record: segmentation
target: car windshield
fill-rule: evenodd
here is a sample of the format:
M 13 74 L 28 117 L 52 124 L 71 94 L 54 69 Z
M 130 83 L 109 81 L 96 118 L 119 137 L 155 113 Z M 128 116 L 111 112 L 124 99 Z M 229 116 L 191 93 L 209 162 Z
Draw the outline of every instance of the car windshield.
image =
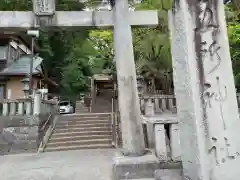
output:
M 60 102 L 60 106 L 67 106 L 71 104 L 68 102 Z

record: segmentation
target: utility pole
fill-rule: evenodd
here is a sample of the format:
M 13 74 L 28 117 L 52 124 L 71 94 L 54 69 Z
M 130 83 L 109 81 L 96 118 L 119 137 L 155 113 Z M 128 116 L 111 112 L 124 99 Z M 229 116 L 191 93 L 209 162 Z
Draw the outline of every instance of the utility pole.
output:
M 30 67 L 28 76 L 29 78 L 29 92 L 30 96 L 32 94 L 33 84 L 32 76 L 33 72 L 33 68 L 34 54 L 35 38 L 38 38 L 39 36 L 39 31 L 37 30 L 28 30 L 27 33 L 30 37 L 31 35 L 31 54 Z

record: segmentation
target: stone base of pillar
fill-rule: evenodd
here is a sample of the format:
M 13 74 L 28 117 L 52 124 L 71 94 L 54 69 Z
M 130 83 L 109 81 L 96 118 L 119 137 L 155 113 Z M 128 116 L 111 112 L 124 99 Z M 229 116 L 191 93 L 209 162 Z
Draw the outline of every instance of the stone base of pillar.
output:
M 155 174 L 155 180 L 183 180 L 183 174 L 182 169 L 160 169 L 156 171 Z
M 139 179 L 145 179 L 166 180 L 182 180 L 182 166 L 181 162 L 173 162 L 175 161 L 165 162 L 161 161 L 157 158 L 155 154 L 149 151 L 148 153 L 142 156 L 134 157 L 125 156 L 118 152 L 113 159 L 112 180 L 118 180 Z
M 155 155 L 150 152 L 142 156 L 134 157 L 125 156 L 120 153 L 116 153 L 115 157 L 113 159 L 112 180 L 137 179 L 140 178 L 153 178 L 154 176 L 155 171 L 159 166 L 159 162 Z

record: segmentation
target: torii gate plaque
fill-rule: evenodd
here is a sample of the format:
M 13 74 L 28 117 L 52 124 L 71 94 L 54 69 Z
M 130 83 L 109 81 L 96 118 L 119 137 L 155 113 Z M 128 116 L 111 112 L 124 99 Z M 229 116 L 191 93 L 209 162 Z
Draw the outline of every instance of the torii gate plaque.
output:
M 33 12 L 38 16 L 49 16 L 54 15 L 55 11 L 55 1 L 53 0 L 33 0 Z

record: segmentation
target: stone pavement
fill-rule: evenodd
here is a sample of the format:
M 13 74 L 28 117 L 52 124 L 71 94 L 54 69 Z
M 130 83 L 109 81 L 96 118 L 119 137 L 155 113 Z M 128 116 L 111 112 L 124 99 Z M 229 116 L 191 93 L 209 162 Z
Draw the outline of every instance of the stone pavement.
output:
M 110 180 L 111 178 L 112 162 L 112 158 L 116 150 L 117 149 L 107 149 L 103 150 L 83 150 L 73 151 L 53 152 L 38 154 L 22 154 L 14 155 L 0 156 L 0 170 L 1 180 Z

